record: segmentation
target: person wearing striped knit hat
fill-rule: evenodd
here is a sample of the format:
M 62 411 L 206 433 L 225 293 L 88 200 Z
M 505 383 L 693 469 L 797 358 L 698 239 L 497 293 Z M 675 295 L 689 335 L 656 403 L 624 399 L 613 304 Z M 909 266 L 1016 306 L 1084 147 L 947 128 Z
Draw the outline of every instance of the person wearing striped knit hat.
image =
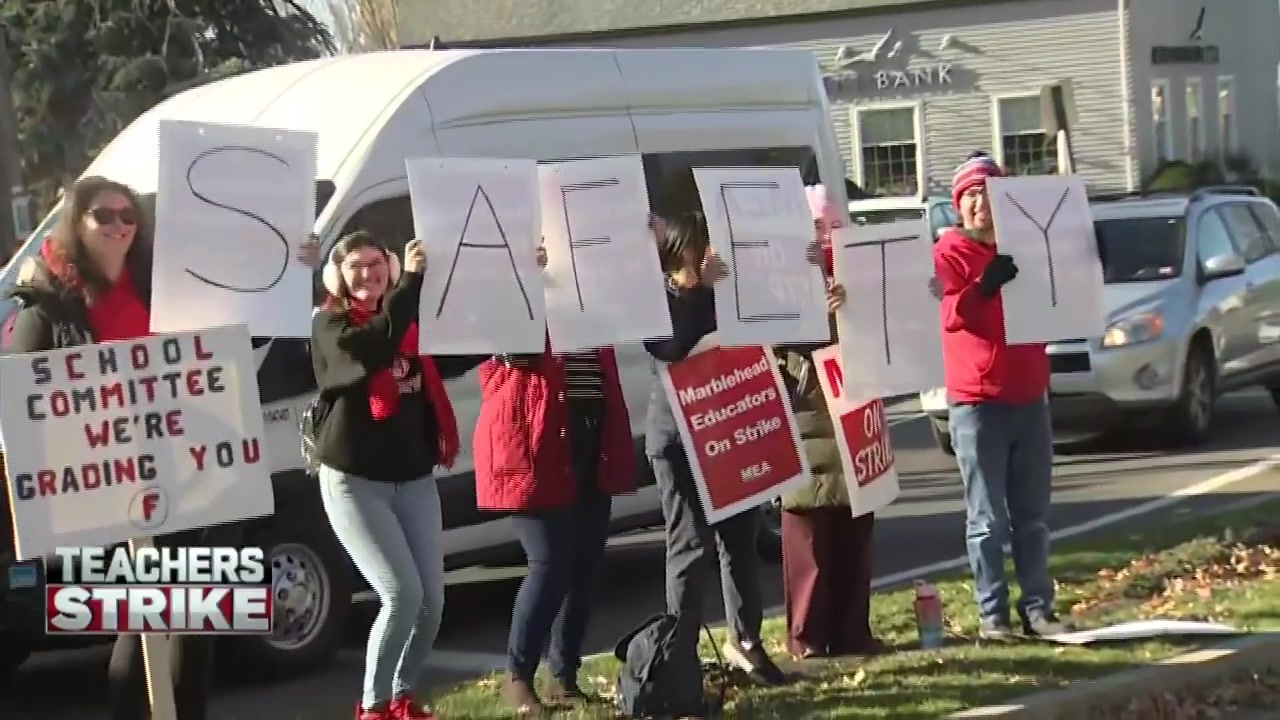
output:
M 1018 277 L 1018 269 L 1010 256 L 999 252 L 986 181 L 1005 173 L 986 153 L 974 152 L 957 169 L 952 180 L 952 196 L 961 224 L 944 232 L 933 247 L 935 273 L 941 287 L 940 316 L 950 431 L 964 486 L 967 552 L 974 577 L 982 637 L 998 641 L 1013 636 L 1003 546 L 1010 543 L 1021 594 L 1017 606 L 1024 634 L 1044 637 L 1065 631 L 1053 610 L 1054 586 L 1048 568 L 1050 538 L 1048 525 L 1053 453 L 1047 393 L 1050 373 L 1044 344 L 1010 345 L 1006 343 L 1001 288 Z

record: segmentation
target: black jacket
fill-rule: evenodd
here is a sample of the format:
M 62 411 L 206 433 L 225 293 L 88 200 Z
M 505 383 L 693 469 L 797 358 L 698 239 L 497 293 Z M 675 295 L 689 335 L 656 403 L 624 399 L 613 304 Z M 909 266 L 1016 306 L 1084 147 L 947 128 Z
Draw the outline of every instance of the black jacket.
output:
M 88 319 L 87 307 L 82 296 L 61 284 L 52 274 L 41 258 L 30 258 L 25 261 L 19 274 L 18 283 L 6 296 L 17 300 L 20 306 L 13 321 L 12 330 L 4 350 L 11 353 L 38 352 L 86 345 L 94 342 Z
M 655 457 L 664 456 L 670 449 L 682 447 L 678 426 L 659 375 L 660 363 L 673 363 L 685 359 L 702 338 L 716 330 L 716 315 L 713 290 L 703 285 L 682 289 L 668 285 L 668 302 L 674 334 L 668 339 L 646 341 L 644 345 L 650 355 L 653 379 L 646 423 L 646 454 Z
M 374 373 L 392 368 L 409 325 L 416 323 L 423 277 L 421 273 L 406 273 L 398 284 L 387 293 L 380 310 L 361 326 L 353 325 L 345 311 L 319 310 L 313 318 L 312 363 L 320 392 L 319 425 L 316 441 L 316 460 L 330 468 L 372 480 L 397 482 L 417 479 L 429 475 L 438 461 L 438 424 L 423 387 L 415 393 L 402 392 L 397 414 L 378 422 L 371 414 L 368 381 Z M 409 369 L 410 375 L 421 372 L 420 366 Z

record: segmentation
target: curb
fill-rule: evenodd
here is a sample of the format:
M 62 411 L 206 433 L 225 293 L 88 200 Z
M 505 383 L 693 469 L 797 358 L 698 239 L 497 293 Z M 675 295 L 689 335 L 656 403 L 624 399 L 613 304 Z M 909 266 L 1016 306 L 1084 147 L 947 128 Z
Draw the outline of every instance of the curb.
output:
M 1118 673 L 1103 679 L 1082 682 L 1072 687 L 1037 692 L 1003 704 L 975 708 L 951 714 L 948 718 L 1034 718 L 1038 720 L 1054 720 L 1085 717 L 1095 708 L 1125 701 L 1136 696 L 1177 688 L 1195 687 L 1213 683 L 1225 676 L 1246 670 L 1280 666 L 1280 632 L 1265 632 L 1251 635 L 1154 663 L 1150 666 Z

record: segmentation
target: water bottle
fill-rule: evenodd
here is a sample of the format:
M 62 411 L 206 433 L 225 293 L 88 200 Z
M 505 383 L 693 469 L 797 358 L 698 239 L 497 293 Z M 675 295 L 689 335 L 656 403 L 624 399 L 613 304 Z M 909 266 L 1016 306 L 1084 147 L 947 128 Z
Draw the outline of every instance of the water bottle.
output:
M 922 649 L 933 649 L 941 647 L 944 643 L 945 633 L 942 605 L 937 589 L 931 584 L 918 579 L 915 583 L 915 596 L 914 605 L 919 641 Z

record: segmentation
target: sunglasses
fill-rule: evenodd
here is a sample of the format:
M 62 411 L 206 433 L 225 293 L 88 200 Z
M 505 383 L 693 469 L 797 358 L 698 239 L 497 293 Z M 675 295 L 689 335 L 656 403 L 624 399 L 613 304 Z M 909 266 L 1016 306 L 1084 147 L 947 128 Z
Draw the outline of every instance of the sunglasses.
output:
M 92 208 L 88 213 L 98 225 L 110 225 L 118 222 L 123 225 L 128 226 L 133 226 L 137 224 L 137 214 L 133 209 L 129 208 L 118 209 L 103 207 Z

